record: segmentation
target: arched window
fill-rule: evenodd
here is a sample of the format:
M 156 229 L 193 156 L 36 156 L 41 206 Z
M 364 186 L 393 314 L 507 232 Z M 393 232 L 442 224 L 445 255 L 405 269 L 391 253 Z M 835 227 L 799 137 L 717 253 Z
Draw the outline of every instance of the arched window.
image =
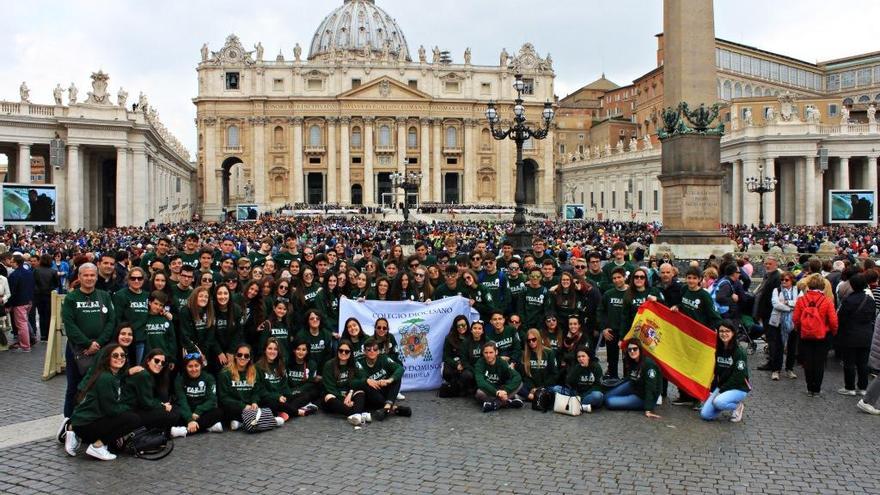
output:
M 359 150 L 362 146 L 362 133 L 360 127 L 353 127 L 351 133 L 351 147 Z
M 847 97 L 849 98 L 844 99 L 843 104 L 843 105 L 847 106 L 851 106 L 854 103 L 852 99 L 852 98 Z
M 275 147 L 283 147 L 283 128 L 280 126 L 275 126 L 273 133 L 273 142 Z
M 734 98 L 740 98 L 743 96 L 741 83 L 737 82 L 734 87 Z
M 322 138 L 321 133 L 321 128 L 317 125 L 312 125 L 309 129 L 309 145 L 317 147 L 321 145 Z
M 238 126 L 234 125 L 230 125 L 227 129 L 227 147 L 240 147 L 239 130 Z
M 407 135 L 407 148 L 417 148 L 418 144 L 418 140 L 417 129 L 414 127 L 409 127 Z
M 455 148 L 458 146 L 457 142 L 458 138 L 457 129 L 451 126 L 446 128 L 446 148 Z
M 481 179 L 480 182 L 479 192 L 479 196 L 482 197 L 492 196 L 492 187 L 491 180 L 489 176 L 484 175 Z
M 753 95 L 753 91 L 751 85 L 747 84 L 744 89 L 744 96 L 747 97 L 752 97 Z
M 865 103 L 870 102 L 870 97 L 866 95 L 863 95 L 858 98 L 859 103 Z
M 384 147 L 388 147 L 392 146 L 391 139 L 391 128 L 387 125 L 381 125 L 379 128 L 379 146 Z
M 764 92 L 763 88 L 759 86 L 755 88 L 754 96 L 764 96 Z
M 722 88 L 722 99 L 726 100 L 730 100 L 732 95 L 732 86 L 730 81 L 725 81 Z
M 484 128 L 481 132 L 480 141 L 480 145 L 482 149 L 487 150 L 491 149 L 491 139 L 490 131 Z
M 279 196 L 284 194 L 284 182 L 282 176 L 276 176 L 273 181 L 273 195 Z

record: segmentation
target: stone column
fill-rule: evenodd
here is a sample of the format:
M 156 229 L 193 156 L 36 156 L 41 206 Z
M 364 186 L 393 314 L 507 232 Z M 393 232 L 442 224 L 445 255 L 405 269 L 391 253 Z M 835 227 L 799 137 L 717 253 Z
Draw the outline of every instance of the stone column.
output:
M 303 128 L 303 117 L 292 117 L 293 126 L 292 133 L 292 167 L 290 185 L 290 199 L 291 203 L 302 203 L 304 195 L 303 182 L 303 138 L 302 134 Z
M 805 181 L 806 175 L 805 176 L 806 160 L 802 157 L 795 157 L 793 165 L 794 169 L 794 189 L 793 194 L 794 198 L 793 202 L 794 206 L 794 223 L 798 225 L 803 225 L 807 223 L 807 214 L 803 199 L 805 195 L 806 187 Z
M 16 182 L 23 184 L 31 184 L 31 143 L 19 143 L 17 171 Z M 48 168 L 48 163 L 45 164 Z
M 442 120 L 438 118 L 433 120 L 433 144 L 432 175 L 431 182 L 433 187 L 432 200 L 436 202 L 441 202 L 443 186 L 442 181 L 442 162 L 443 158 L 442 151 L 442 142 L 441 138 Z
M 82 206 L 84 194 L 80 184 L 82 183 L 82 165 L 80 161 L 79 147 L 76 145 L 69 145 L 67 159 L 67 186 L 65 202 L 67 209 L 67 220 L 66 227 L 72 230 L 77 230 L 83 227 L 82 220 L 83 210 Z
M 130 225 L 129 205 L 131 204 L 131 195 L 128 186 L 128 181 L 130 177 L 130 169 L 127 162 L 127 156 L 128 152 L 127 148 L 123 146 L 116 147 L 117 154 L 116 159 L 116 202 L 115 206 L 116 212 L 116 227 Z
M 420 188 L 419 202 L 430 201 L 430 119 L 421 117 L 420 122 L 420 170 L 423 177 Z
M 863 175 L 865 182 L 864 187 L 876 192 L 878 184 L 877 171 L 877 155 L 871 156 L 870 155 L 865 157 L 865 171 Z
M 538 203 L 546 208 L 550 208 L 555 206 L 555 196 L 554 192 L 555 176 L 555 165 L 553 159 L 553 147 L 554 143 L 553 132 L 551 131 L 542 143 L 544 157 L 542 166 L 544 174 L 538 199 Z M 635 206 L 636 204 L 636 197 L 630 198 Z M 635 196 L 635 184 L 633 193 Z
M 217 179 L 216 171 L 218 167 L 216 160 L 216 118 L 210 117 L 204 119 L 204 153 L 203 162 L 200 166 L 203 175 L 202 194 L 203 200 L 202 211 L 205 220 L 218 214 L 222 206 L 222 185 Z
M 267 172 L 265 162 L 266 151 L 265 142 L 265 125 L 269 120 L 265 117 L 255 117 L 252 121 L 253 136 L 252 157 L 252 175 L 254 196 L 255 202 L 261 209 L 265 209 L 268 205 L 268 201 L 266 185 L 267 179 Z
M 100 185 L 101 175 L 99 169 L 100 165 L 98 155 L 92 154 L 89 160 L 84 191 L 87 195 L 89 204 L 88 213 L 85 224 L 86 228 L 92 228 L 97 226 L 98 222 L 100 198 L 101 198 Z
M 350 120 L 349 116 L 340 118 L 340 160 L 341 164 L 340 179 L 340 202 L 344 205 L 351 205 L 351 172 L 350 167 L 351 163 L 350 150 L 350 132 L 349 128 Z
M 476 163 L 477 160 L 476 151 L 478 140 L 474 134 L 475 126 L 475 121 L 472 119 L 465 119 L 463 128 L 464 134 L 464 153 L 463 157 L 464 161 L 464 171 L 463 175 L 464 179 L 460 182 L 460 186 L 462 193 L 461 199 L 463 204 L 474 204 L 476 201 L 477 180 Z
M 132 173 L 133 185 L 131 197 L 132 205 L 132 209 L 130 219 L 131 224 L 142 227 L 148 219 L 148 197 L 149 193 L 148 178 L 148 160 L 145 148 L 134 148 Z
M 364 176 L 363 199 L 364 205 L 369 206 L 374 206 L 376 202 L 374 190 L 375 179 L 374 174 L 374 158 L 375 152 L 373 144 L 373 131 L 374 117 L 364 117 L 363 145 L 364 159 Z
M 765 224 L 771 224 L 776 222 L 776 192 L 764 194 L 764 218 Z M 775 157 L 771 158 L 764 158 L 764 165 L 763 169 L 765 177 L 775 177 Z M 777 184 L 777 192 L 779 189 L 779 184 Z
M 730 164 L 732 165 L 731 204 L 732 211 L 731 214 L 731 223 L 738 224 L 742 223 L 742 218 L 743 211 L 742 207 L 743 203 L 743 186 L 744 182 L 743 175 L 743 164 L 741 160 L 735 160 Z
M 817 177 L 818 157 L 812 156 L 803 158 L 803 180 L 804 186 L 802 195 L 804 214 L 804 223 L 808 225 L 816 225 L 818 220 L 818 216 L 821 215 L 822 207 L 824 200 L 821 190 L 817 191 Z M 802 190 L 798 189 L 799 193 Z
M 406 174 L 406 168 L 407 134 L 407 128 L 406 126 L 407 122 L 406 118 L 396 118 L 397 134 L 397 171 L 401 174 Z
M 840 157 L 838 165 L 835 183 L 835 189 L 850 189 L 849 170 L 849 157 Z
M 779 188 L 780 214 L 778 221 L 782 223 L 791 224 L 797 223 L 795 212 L 796 207 L 795 198 L 795 188 L 797 185 L 797 175 L 795 166 L 788 158 L 780 160 L 779 181 Z
M 745 191 L 742 205 L 742 223 L 749 225 L 757 225 L 759 218 L 759 206 L 756 194 Z M 745 178 L 759 178 L 758 167 L 758 161 L 752 158 L 745 158 L 742 160 L 743 168 L 743 174 Z
M 496 166 L 497 173 L 496 177 L 497 185 L 497 201 L 499 204 L 512 205 L 514 200 L 511 185 L 515 171 L 515 158 L 513 154 L 515 147 L 506 139 L 495 143 L 493 139 L 493 145 L 497 151 L 496 156 L 498 156 L 499 163 Z
M 327 161 L 326 184 L 325 198 L 327 203 L 333 203 L 337 202 L 337 176 L 336 135 L 336 127 L 337 117 L 326 117 L 327 129 Z

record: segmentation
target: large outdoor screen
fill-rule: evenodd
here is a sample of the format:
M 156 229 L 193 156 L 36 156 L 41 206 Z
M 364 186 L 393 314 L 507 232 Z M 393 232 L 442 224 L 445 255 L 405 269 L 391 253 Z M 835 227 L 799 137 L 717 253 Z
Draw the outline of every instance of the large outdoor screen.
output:
M 236 208 L 236 221 L 254 221 L 258 220 L 259 216 L 258 205 L 254 204 L 238 204 Z
M 34 185 L 2 183 L 2 199 L 3 223 L 7 225 L 57 225 L 57 191 L 55 185 Z
M 829 223 L 868 223 L 872 224 L 876 223 L 876 216 L 877 212 L 876 201 L 876 192 L 872 190 L 830 190 L 828 203 L 829 219 Z
M 585 208 L 583 204 L 565 204 L 563 207 L 563 218 L 566 220 L 585 220 Z

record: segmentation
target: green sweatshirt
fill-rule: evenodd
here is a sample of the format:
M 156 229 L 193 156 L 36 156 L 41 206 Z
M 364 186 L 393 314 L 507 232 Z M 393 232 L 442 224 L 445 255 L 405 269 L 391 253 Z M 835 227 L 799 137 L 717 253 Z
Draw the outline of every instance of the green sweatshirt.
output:
M 197 273 L 199 266 L 199 252 L 187 253 L 184 251 L 180 251 L 179 254 L 184 266 L 191 266 Z
M 185 372 L 179 375 L 176 380 L 175 387 L 178 407 L 180 412 L 180 415 L 184 422 L 192 421 L 192 414 L 200 416 L 213 409 L 218 408 L 217 397 L 216 382 L 213 376 L 209 373 L 202 371 L 198 377 L 192 378 Z
M 192 288 L 182 289 L 178 288 L 178 284 L 174 284 L 171 291 L 172 293 L 172 303 L 178 312 L 182 312 L 186 309 L 188 302 L 188 297 L 192 294 L 193 290 Z
M 334 367 L 337 359 L 330 359 L 324 366 L 322 374 L 322 381 L 324 388 L 326 394 L 330 394 L 340 399 L 344 399 L 349 390 L 362 389 L 365 379 L 360 368 L 356 366 L 354 371 L 349 371 L 349 369 L 344 367 L 339 369 L 339 375 L 336 376 Z
M 716 360 L 712 388 L 718 388 L 721 393 L 730 390 L 740 390 L 748 393 L 751 389 L 749 382 L 749 369 L 747 363 L 747 353 L 739 346 L 734 343 L 733 352 L 716 352 Z
M 481 317 L 484 321 L 488 321 L 490 313 L 494 308 L 494 304 L 492 296 L 486 288 L 480 285 L 473 287 L 462 285 L 462 296 L 468 299 L 474 300 L 473 309 L 479 312 Z
M 608 290 L 613 287 L 613 285 L 610 280 L 606 277 L 604 272 L 600 270 L 599 272 L 595 273 L 588 271 L 585 274 L 585 278 L 597 289 L 603 294 Z
M 248 257 L 251 261 L 253 267 L 263 266 L 265 263 L 266 258 L 267 260 L 268 255 L 263 253 L 259 251 L 253 251 L 248 254 Z
M 551 296 L 548 289 L 542 286 L 535 288 L 528 285 L 520 295 L 517 306 L 517 313 L 522 317 L 522 326 L 527 330 L 530 328 L 540 328 L 546 314 L 552 307 Z
M 322 329 L 318 331 L 317 335 L 312 335 L 308 329 L 303 329 L 297 334 L 296 338 L 307 343 L 309 347 L 309 352 L 310 360 L 316 365 L 316 371 L 323 370 L 325 363 L 332 358 L 332 335 L 327 331 Z
M 105 345 L 112 337 L 116 320 L 114 308 L 110 294 L 104 291 L 96 289 L 91 294 L 86 294 L 77 289 L 73 289 L 66 295 L 62 304 L 62 320 L 67 337 L 76 347 L 83 348 L 90 346 L 93 341 Z
M 452 369 L 457 369 L 457 365 L 461 363 L 464 368 L 466 359 L 463 359 L 467 343 L 464 338 L 468 336 L 466 335 L 462 336 L 458 335 L 451 336 L 456 340 L 457 347 L 448 338 L 444 339 L 443 350 L 443 362 L 445 367 Z
M 317 306 L 318 301 L 317 300 L 319 294 L 322 290 L 321 286 L 316 283 L 312 283 L 312 285 L 307 287 L 303 285 L 302 292 L 303 298 L 305 302 L 305 309 L 319 309 Z
M 662 383 L 662 375 L 660 369 L 650 357 L 644 356 L 642 366 L 638 366 L 628 371 L 625 378 L 633 382 L 635 394 L 642 398 L 644 402 L 644 407 L 646 411 L 652 411 L 656 408 L 657 398 L 660 394 Z
M 316 390 L 318 384 L 316 381 L 317 369 L 313 363 L 306 363 L 305 367 L 300 363 L 293 362 L 287 369 L 288 385 L 291 397 L 301 394 L 309 394 Z
M 542 359 L 539 360 L 536 353 L 532 353 L 528 361 L 529 365 L 529 372 L 526 371 L 524 363 L 521 363 L 521 373 L 523 383 L 529 391 L 536 388 L 549 387 L 555 385 L 558 377 L 556 354 L 552 349 L 544 348 Z
M 144 370 L 127 377 L 123 391 L 123 400 L 134 410 L 146 412 L 159 410 L 164 408 L 162 401 L 154 395 L 155 381 L 155 377 L 148 370 Z
M 186 352 L 194 352 L 197 346 L 202 353 L 207 353 L 212 349 L 216 348 L 214 341 L 214 328 L 208 326 L 206 313 L 201 318 L 193 319 L 190 309 L 185 306 L 178 316 L 178 330 L 181 335 L 181 340 Z
M 464 294 L 464 283 L 459 279 L 454 287 L 450 287 L 444 283 L 439 286 L 433 293 L 433 300 L 439 300 L 448 297 L 452 297 L 462 295 Z
M 262 376 L 262 383 L 261 400 L 274 404 L 278 402 L 281 396 L 289 397 L 291 395 L 286 371 L 279 376 L 276 372 L 274 366 L 268 369 L 262 369 L 258 366 L 256 372 Z
M 503 311 L 506 309 L 510 301 L 510 291 L 508 287 L 508 280 L 506 274 L 502 274 L 501 270 L 497 270 L 492 275 L 485 271 L 482 277 L 481 286 L 485 288 L 491 297 L 491 308 Z
M 293 260 L 299 259 L 299 256 L 293 254 L 287 251 L 282 251 L 277 254 L 274 259 L 279 270 L 287 269 Z
M 514 308 L 521 294 L 525 291 L 526 287 L 527 278 L 522 274 L 517 277 L 508 277 L 507 284 L 510 296 L 510 301 L 507 306 L 510 308 Z
M 240 325 L 240 316 L 238 307 L 230 302 L 230 311 L 222 312 L 215 307 L 215 327 L 212 351 L 206 351 L 216 356 L 222 352 L 231 354 L 235 352 L 235 347 L 241 342 L 243 338 Z
M 480 358 L 475 365 L 474 372 L 477 388 L 492 397 L 496 395 L 499 390 L 504 390 L 510 395 L 518 391 L 522 384 L 522 379 L 519 373 L 513 369 L 501 359 L 497 359 L 493 365 L 489 365 L 484 358 Z
M 388 379 L 399 382 L 404 374 L 404 370 L 403 366 L 389 358 L 387 355 L 380 354 L 371 367 L 368 363 L 366 357 L 361 358 L 358 363 L 364 375 L 364 380 L 370 379 L 377 380 Z
M 711 296 L 706 290 L 699 288 L 695 291 L 687 288 L 683 291 L 681 303 L 678 307 L 681 313 L 712 329 L 716 329 L 720 325 L 721 317 L 715 309 Z
M 603 373 L 602 368 L 597 360 L 591 360 L 588 367 L 584 367 L 579 364 L 572 366 L 567 375 L 565 382 L 568 387 L 579 395 L 582 396 L 595 391 L 602 391 L 601 380 Z
M 83 399 L 75 408 L 71 420 L 72 426 L 83 426 L 100 420 L 114 417 L 129 410 L 128 406 L 122 399 L 122 371 L 115 375 L 109 371 L 104 371 L 97 379 L 92 388 L 88 391 Z
M 340 298 L 336 295 L 322 290 L 317 294 L 315 302 L 316 310 L 322 315 L 322 325 L 324 329 L 331 333 L 336 331 L 338 327 Z
M 494 340 L 497 345 L 499 358 L 504 357 L 508 357 L 510 361 L 515 363 L 520 361 L 522 355 L 523 345 L 514 328 L 509 325 L 505 325 L 502 333 L 498 334 L 492 328 L 492 333 L 491 340 Z
M 163 263 L 167 272 L 170 261 L 170 257 L 168 255 L 162 256 L 158 256 L 154 250 L 143 255 L 141 259 L 140 267 L 147 271 L 149 274 L 149 267 L 152 262 L 157 258 L 163 262 Z
M 604 293 L 597 312 L 600 332 L 609 327 L 615 335 L 619 338 L 623 336 L 627 330 L 626 319 L 627 314 L 624 305 L 624 300 L 626 296 L 626 291 L 617 288 L 613 288 Z
M 261 350 L 257 353 L 262 355 L 262 351 L 265 347 L 266 343 L 270 337 L 274 337 L 278 340 L 280 348 L 279 355 L 283 357 L 285 361 L 288 361 L 290 356 L 290 332 L 285 320 L 275 321 L 273 316 L 270 328 L 259 332 L 258 349 Z
M 474 371 L 477 361 L 481 359 L 482 355 L 482 346 L 487 340 L 485 333 L 479 341 L 476 341 L 472 338 L 469 337 L 464 340 L 461 350 L 462 362 L 464 369 Z
M 626 279 L 637 268 L 634 264 L 628 261 L 624 261 L 621 265 L 617 265 L 614 259 L 612 259 L 605 264 L 602 268 L 603 274 L 605 279 L 610 282 L 612 279 L 612 271 L 618 267 L 622 267 L 626 272 Z
M 143 342 L 145 338 L 144 326 L 148 315 L 148 294 L 145 290 L 137 295 L 128 288 L 123 288 L 115 293 L 112 298 L 116 316 L 116 321 L 114 325 L 118 327 L 121 322 L 129 322 L 132 326 L 135 342 Z
M 655 296 L 659 302 L 663 303 L 664 299 L 662 291 L 656 286 L 641 292 L 635 291 L 635 297 L 626 297 L 624 303 L 624 310 L 626 314 L 626 323 L 624 326 L 624 332 L 621 337 L 630 329 L 639 309 L 647 300 L 648 296 Z
M 155 348 L 162 349 L 169 361 L 172 362 L 178 357 L 177 341 L 174 326 L 171 321 L 167 320 L 164 315 L 149 315 L 145 325 L 145 340 L 146 344 L 145 349 L 149 350 Z
M 263 382 L 261 373 L 258 370 L 254 383 L 248 383 L 246 379 L 246 372 L 240 373 L 237 381 L 232 380 L 231 372 L 227 369 L 223 369 L 218 376 L 217 384 L 218 392 L 218 398 L 221 405 L 240 410 L 253 403 L 258 403 L 262 393 Z
M 393 334 L 387 333 L 384 340 L 374 334 L 374 338 L 379 346 L 379 354 L 388 356 L 393 361 L 402 365 L 400 354 L 400 350 L 396 339 Z

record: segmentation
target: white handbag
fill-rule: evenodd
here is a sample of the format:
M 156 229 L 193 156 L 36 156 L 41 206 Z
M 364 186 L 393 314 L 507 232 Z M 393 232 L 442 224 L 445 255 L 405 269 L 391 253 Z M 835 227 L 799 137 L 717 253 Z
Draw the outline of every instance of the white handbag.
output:
M 577 396 L 569 396 L 557 393 L 555 396 L 554 405 L 554 412 L 555 412 L 572 416 L 578 416 L 582 414 L 581 405 L 581 398 Z

